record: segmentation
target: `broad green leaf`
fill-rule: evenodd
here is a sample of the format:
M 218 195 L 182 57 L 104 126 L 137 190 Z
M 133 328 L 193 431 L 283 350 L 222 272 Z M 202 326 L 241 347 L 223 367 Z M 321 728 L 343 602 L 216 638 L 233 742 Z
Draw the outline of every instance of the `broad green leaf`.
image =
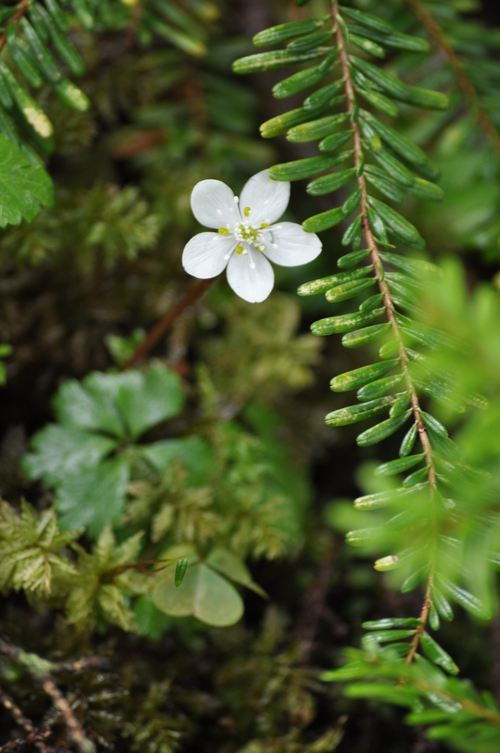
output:
M 97 435 L 75 428 L 49 424 L 34 435 L 30 444 L 33 451 L 24 456 L 21 467 L 31 480 L 42 479 L 49 485 L 56 485 L 68 475 L 75 474 L 95 466 L 116 448 L 116 440 Z
M 193 436 L 181 438 L 164 440 L 151 444 L 138 446 L 137 451 L 152 464 L 159 473 L 164 473 L 172 463 L 181 462 L 186 469 L 188 486 L 200 486 L 206 483 L 213 476 L 214 460 L 212 450 L 205 440 L 199 437 Z
M 188 566 L 185 576 L 179 587 L 175 586 L 175 574 L 168 571 L 165 577 L 154 589 L 152 596 L 153 602 L 158 609 L 167 614 L 179 617 L 193 615 L 203 622 L 215 626 L 222 627 L 234 624 L 240 619 L 243 613 L 243 602 L 235 588 L 226 580 L 205 564 L 200 563 Z
M 229 579 L 252 590 L 264 598 L 267 598 L 267 593 L 254 582 L 248 569 L 242 561 L 235 555 L 223 547 L 217 547 L 211 551 L 206 560 L 207 564 Z
M 10 224 L 19 225 L 23 219 L 29 222 L 33 220 L 39 212 L 42 205 L 51 206 L 53 202 L 53 189 L 51 179 L 41 164 L 33 164 L 16 145 L 4 135 L 0 133 L 0 227 L 5 227 Z
M 122 514 L 125 505 L 126 491 L 129 478 L 129 464 L 124 458 L 114 458 L 103 462 L 94 468 L 83 470 L 72 476 L 66 476 L 57 488 L 55 503 L 56 508 L 61 515 L 60 524 L 63 530 L 78 528 L 85 528 L 90 538 L 96 538 L 108 523 L 116 523 Z

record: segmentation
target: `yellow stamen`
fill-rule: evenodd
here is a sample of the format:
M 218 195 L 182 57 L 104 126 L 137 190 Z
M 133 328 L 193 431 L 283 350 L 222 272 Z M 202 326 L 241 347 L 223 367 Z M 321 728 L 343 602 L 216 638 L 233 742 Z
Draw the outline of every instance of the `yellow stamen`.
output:
M 248 218 L 250 214 L 251 210 L 251 208 L 249 207 L 245 207 L 244 210 L 244 214 L 245 218 Z
M 230 232 L 228 228 L 222 227 L 220 229 L 219 227 L 218 233 L 222 235 L 228 235 Z
M 264 222 L 260 224 L 260 229 L 264 229 L 270 226 L 270 223 L 266 222 Z
M 238 245 L 235 250 L 237 254 L 242 254 L 244 249 L 242 245 Z

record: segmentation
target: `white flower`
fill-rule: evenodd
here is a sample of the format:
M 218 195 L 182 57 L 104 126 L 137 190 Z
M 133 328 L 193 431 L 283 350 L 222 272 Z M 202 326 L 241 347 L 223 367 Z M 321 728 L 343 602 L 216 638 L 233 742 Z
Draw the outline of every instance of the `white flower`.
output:
M 185 271 L 197 278 L 206 279 L 218 276 L 227 266 L 227 278 L 230 286 L 240 297 L 249 302 L 260 302 L 266 299 L 273 288 L 275 274 L 269 261 L 284 266 L 297 266 L 311 261 L 319 255 L 322 245 L 317 235 L 305 232 L 299 224 L 287 222 L 273 225 L 282 215 L 288 204 L 290 193 L 290 183 L 274 181 L 269 176 L 269 170 L 263 170 L 248 180 L 238 199 L 226 184 L 217 180 L 204 180 L 195 185 L 191 195 L 191 206 L 194 215 L 199 222 L 207 227 L 217 229 L 219 232 L 203 232 L 193 237 L 184 248 L 182 262 Z

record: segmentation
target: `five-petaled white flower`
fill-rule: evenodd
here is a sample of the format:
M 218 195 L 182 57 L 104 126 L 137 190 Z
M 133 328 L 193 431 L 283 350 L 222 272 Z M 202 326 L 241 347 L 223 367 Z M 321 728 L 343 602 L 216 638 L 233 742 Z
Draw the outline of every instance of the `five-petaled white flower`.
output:
M 274 181 L 270 177 L 267 169 L 248 179 L 238 199 L 226 184 L 218 180 L 203 180 L 194 186 L 191 196 L 191 206 L 194 215 L 199 222 L 207 227 L 217 229 L 219 232 L 203 232 L 193 237 L 184 248 L 182 261 L 185 271 L 198 278 L 205 279 L 217 276 L 227 267 L 227 278 L 230 286 L 240 297 L 251 303 L 265 300 L 273 288 L 274 274 L 270 261 L 283 266 L 297 266 L 311 261 L 319 255 L 322 245 L 317 235 L 305 232 L 299 224 L 288 222 L 271 224 L 280 218 L 288 204 L 290 193 L 290 183 Z

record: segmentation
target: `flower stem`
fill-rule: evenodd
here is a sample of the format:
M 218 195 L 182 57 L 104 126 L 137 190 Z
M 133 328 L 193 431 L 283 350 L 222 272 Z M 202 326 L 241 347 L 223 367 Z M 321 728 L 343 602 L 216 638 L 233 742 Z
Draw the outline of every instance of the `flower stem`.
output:
M 366 179 L 363 170 L 364 160 L 361 133 L 356 117 L 356 100 L 346 46 L 341 26 L 336 19 L 340 14 L 338 0 L 333 0 L 331 11 L 337 46 L 347 101 L 348 112 L 351 118 L 351 127 L 353 138 L 354 156 L 357 178 L 357 185 L 361 192 L 360 210 L 364 235 L 379 288 L 382 295 L 387 317 L 398 345 L 398 354 L 410 398 L 410 402 L 426 461 L 429 487 L 431 500 L 434 499 L 437 485 L 436 472 L 432 448 L 426 428 L 422 420 L 419 397 L 411 376 L 409 366 L 409 356 L 400 331 L 389 287 L 385 279 L 384 269 L 378 246 L 368 219 L 368 195 Z M 411 661 L 418 647 L 420 635 L 425 626 L 430 606 L 430 590 L 433 578 L 432 568 L 427 583 L 426 593 L 421 613 L 422 626 L 417 632 L 408 654 L 407 661 Z
M 134 366 L 146 356 L 157 344 L 168 330 L 175 320 L 191 305 L 200 297 L 214 280 L 210 279 L 208 280 L 201 280 L 195 284 L 191 290 L 184 296 L 176 307 L 165 315 L 150 331 L 145 338 L 131 356 L 121 367 L 122 371 L 130 368 Z

